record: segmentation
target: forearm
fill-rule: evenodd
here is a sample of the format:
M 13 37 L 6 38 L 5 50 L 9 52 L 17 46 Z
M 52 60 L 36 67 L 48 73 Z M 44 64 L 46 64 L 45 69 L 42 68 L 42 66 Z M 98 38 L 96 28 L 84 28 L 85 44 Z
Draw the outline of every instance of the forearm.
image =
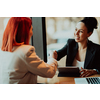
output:
M 67 51 L 57 51 L 57 61 L 58 61 L 65 56 Z

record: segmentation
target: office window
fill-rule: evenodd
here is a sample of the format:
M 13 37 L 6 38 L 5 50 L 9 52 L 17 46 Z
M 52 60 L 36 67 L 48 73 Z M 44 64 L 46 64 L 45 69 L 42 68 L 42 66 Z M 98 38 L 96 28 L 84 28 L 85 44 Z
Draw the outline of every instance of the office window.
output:
M 48 52 L 49 54 L 50 50 L 58 50 L 64 46 L 67 42 L 68 39 L 70 38 L 74 38 L 74 33 L 75 27 L 78 21 L 81 21 L 79 20 L 83 19 L 83 17 L 46 17 L 46 28 L 47 44 L 47 55 L 48 57 Z M 90 37 L 89 39 L 96 43 L 99 43 L 99 39 L 100 35 L 99 36 L 100 30 L 100 29 L 96 29 L 98 30 L 94 30 L 94 32 Z M 65 61 L 66 57 L 65 57 L 61 59 L 58 63 L 59 66 L 65 66 Z M 100 18 L 98 17 L 97 18 L 97 19 L 100 23 Z M 100 25 L 99 23 L 98 27 Z

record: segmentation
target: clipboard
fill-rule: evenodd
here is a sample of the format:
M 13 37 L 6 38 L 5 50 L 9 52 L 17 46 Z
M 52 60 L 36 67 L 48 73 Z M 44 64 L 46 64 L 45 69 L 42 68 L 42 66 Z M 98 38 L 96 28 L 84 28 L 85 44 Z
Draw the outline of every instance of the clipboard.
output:
M 58 67 L 58 71 L 59 71 L 58 77 L 79 77 L 80 76 L 80 72 L 79 67 L 73 66 L 69 66 L 65 67 Z

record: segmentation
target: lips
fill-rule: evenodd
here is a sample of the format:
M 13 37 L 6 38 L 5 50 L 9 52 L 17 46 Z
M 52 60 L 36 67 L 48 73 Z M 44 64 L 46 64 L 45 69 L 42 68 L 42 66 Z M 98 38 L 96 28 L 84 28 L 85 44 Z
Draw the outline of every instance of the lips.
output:
M 78 40 L 79 38 L 80 37 L 76 37 L 74 38 Z

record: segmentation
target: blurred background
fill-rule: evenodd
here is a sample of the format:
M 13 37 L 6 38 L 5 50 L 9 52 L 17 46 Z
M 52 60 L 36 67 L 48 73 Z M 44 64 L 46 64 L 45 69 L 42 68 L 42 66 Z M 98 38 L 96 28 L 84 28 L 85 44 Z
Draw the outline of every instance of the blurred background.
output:
M 77 22 L 81 20 L 82 19 L 84 18 L 82 17 L 45 17 L 46 31 L 47 51 L 47 57 L 48 59 L 48 55 L 51 49 L 52 50 L 58 50 L 62 48 L 67 42 L 68 38 L 74 38 L 74 32 Z M 99 25 L 100 21 L 100 17 L 96 17 L 96 18 L 98 22 L 98 29 L 94 30 L 93 34 L 89 37 L 90 40 L 96 43 L 100 44 L 100 23 Z M 0 17 L 0 48 L 1 46 L 3 33 L 8 21 L 10 17 Z M 58 62 L 58 66 L 65 66 L 65 61 L 66 57 L 64 57 L 59 61 Z

